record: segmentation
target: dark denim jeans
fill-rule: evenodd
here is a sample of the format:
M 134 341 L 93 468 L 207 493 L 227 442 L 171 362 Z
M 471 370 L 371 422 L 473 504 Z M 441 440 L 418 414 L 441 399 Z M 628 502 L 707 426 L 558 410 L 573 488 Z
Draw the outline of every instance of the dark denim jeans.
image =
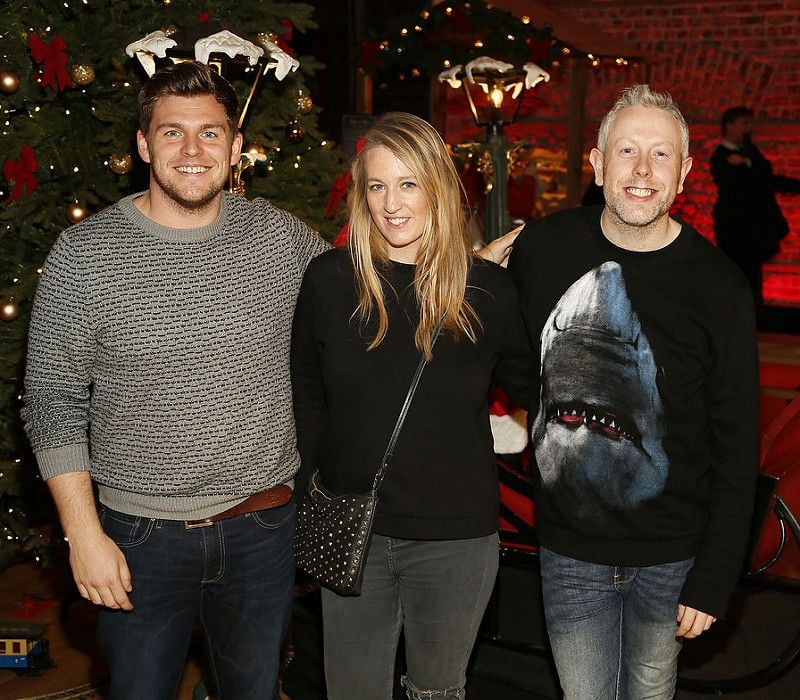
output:
M 322 589 L 325 671 L 329 700 L 391 700 L 395 658 L 400 632 L 404 630 L 407 672 L 402 681 L 409 699 L 464 698 L 467 665 L 482 617 L 492 591 L 497 572 L 499 555 L 497 533 L 486 537 L 441 541 L 404 540 L 375 534 L 369 549 L 361 596 L 343 597 Z
M 182 521 L 162 520 L 128 515 L 103 507 L 100 518 L 105 532 L 119 545 L 131 570 L 133 590 L 130 597 L 135 609 L 129 612 L 101 609 L 98 621 L 98 639 L 111 668 L 110 700 L 172 700 L 183 670 L 194 625 L 199 619 L 210 651 L 211 674 L 216 680 L 221 700 L 276 699 L 280 651 L 291 608 L 294 571 L 292 544 L 296 504 L 290 504 L 222 521 L 208 527 L 186 530 Z
M 550 641 L 564 696 L 567 700 L 655 699 L 670 700 L 674 695 L 677 670 L 677 658 L 682 644 L 675 636 L 678 599 L 693 559 L 660 565 L 641 567 L 608 566 L 579 561 L 541 548 L 540 557 L 545 614 Z

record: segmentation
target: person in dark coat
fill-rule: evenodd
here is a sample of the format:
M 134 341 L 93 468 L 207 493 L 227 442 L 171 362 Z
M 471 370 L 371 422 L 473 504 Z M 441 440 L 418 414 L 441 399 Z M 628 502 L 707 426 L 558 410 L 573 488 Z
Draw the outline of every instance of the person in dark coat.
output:
M 715 150 L 711 158 L 711 172 L 718 189 L 718 197 L 713 209 L 713 219 L 717 246 L 738 264 L 748 279 L 757 309 L 763 305 L 762 288 L 762 264 L 779 252 L 781 240 L 789 234 L 789 226 L 775 198 L 775 192 L 800 193 L 800 180 L 774 175 L 771 163 L 751 141 L 754 112 L 747 107 L 739 106 L 726 109 L 721 118 L 722 142 Z

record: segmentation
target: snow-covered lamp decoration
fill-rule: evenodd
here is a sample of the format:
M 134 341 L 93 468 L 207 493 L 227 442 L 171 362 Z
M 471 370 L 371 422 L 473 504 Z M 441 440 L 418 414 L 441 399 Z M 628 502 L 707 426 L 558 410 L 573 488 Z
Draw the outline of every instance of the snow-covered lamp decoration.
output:
M 257 43 L 243 32 L 220 20 L 212 19 L 194 26 L 179 30 L 169 35 L 159 29 L 126 46 L 126 52 L 131 58 L 135 56 L 150 78 L 160 66 L 192 60 L 212 66 L 224 77 L 229 80 L 238 72 L 253 73 L 253 82 L 237 121 L 237 127 L 242 129 L 251 101 L 262 76 L 273 70 L 276 78 L 281 82 L 289 73 L 298 70 L 299 62 L 272 42 L 264 41 Z M 250 152 L 242 154 L 240 162 L 231 168 L 230 181 L 230 191 L 244 195 L 243 173 L 254 167 L 256 160 L 266 159 Z
M 510 230 L 510 220 L 507 201 L 508 155 L 503 126 L 514 122 L 521 106 L 522 92 L 550 79 L 550 74 L 534 63 L 525 63 L 520 69 L 509 63 L 486 56 L 482 56 L 464 65 L 457 65 L 439 74 L 439 80 L 456 89 L 463 87 L 475 124 L 487 128 L 487 144 L 492 163 L 491 172 L 487 174 L 487 185 L 485 237 L 489 241 Z

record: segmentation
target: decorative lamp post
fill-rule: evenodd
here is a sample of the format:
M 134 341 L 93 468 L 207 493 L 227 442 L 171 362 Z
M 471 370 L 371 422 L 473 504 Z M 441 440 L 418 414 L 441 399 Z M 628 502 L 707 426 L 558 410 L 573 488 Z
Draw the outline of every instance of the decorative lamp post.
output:
M 487 243 L 510 229 L 510 217 L 508 211 L 508 149 L 503 127 L 514 122 L 520 109 L 522 92 L 550 79 L 550 75 L 535 63 L 526 63 L 521 68 L 483 55 L 463 66 L 458 65 L 439 74 L 439 82 L 447 81 L 450 86 L 456 89 L 463 87 L 475 124 L 486 129 L 486 145 L 481 170 L 486 181 L 485 236 Z
M 258 44 L 241 31 L 220 20 L 212 20 L 168 34 L 163 31 L 155 31 L 126 47 L 126 53 L 132 57 L 136 57 L 150 78 L 158 68 L 157 62 L 164 64 L 193 60 L 212 66 L 221 75 L 230 81 L 235 72 L 253 73 L 253 81 L 247 98 L 237 121 L 237 128 L 242 128 L 259 81 L 270 69 L 274 69 L 276 78 L 281 82 L 289 73 L 298 70 L 299 62 L 269 40 L 259 38 Z M 245 191 L 244 174 L 254 168 L 256 162 L 266 160 L 266 156 L 251 149 L 242 153 L 240 162 L 230 168 L 229 187 L 231 192 L 242 195 Z

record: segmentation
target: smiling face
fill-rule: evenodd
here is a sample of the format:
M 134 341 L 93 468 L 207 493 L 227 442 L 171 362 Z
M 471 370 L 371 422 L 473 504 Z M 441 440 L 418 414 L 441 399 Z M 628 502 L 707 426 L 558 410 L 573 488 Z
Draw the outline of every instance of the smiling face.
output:
M 191 226 L 207 224 L 217 216 L 222 191 L 228 179 L 229 167 L 239 161 L 242 134 L 231 135 L 223 108 L 210 94 L 193 97 L 167 96 L 158 101 L 155 107 L 147 134 L 137 133 L 138 154 L 150 165 L 149 216 L 163 225 L 186 225 L 185 216 L 191 216 Z
M 603 151 L 592 149 L 590 159 L 595 171 L 595 182 L 603 188 L 606 204 L 606 212 L 612 225 L 627 227 L 647 227 L 667 223 L 669 210 L 677 194 L 682 191 L 685 178 L 691 168 L 692 158 L 682 157 L 680 129 L 676 120 L 660 108 L 635 106 L 625 108 L 617 115 Z
M 411 170 L 386 147 L 380 146 L 367 150 L 364 162 L 367 191 L 367 203 L 373 223 L 387 243 L 389 259 L 406 263 L 416 263 L 422 237 L 430 217 L 430 210 L 427 200 Z

